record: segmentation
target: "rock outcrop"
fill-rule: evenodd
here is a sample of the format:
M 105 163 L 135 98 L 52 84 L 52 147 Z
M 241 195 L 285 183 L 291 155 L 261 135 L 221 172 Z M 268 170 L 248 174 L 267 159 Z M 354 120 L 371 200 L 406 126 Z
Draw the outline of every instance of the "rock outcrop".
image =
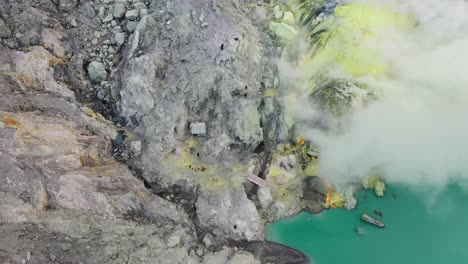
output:
M 115 73 L 114 59 L 118 60 L 119 48 L 125 44 L 128 32 L 148 12 L 146 4 L 136 0 L 131 3 L 127 1 L 67 1 L 15 1 L 1 0 L 0 5 L 1 18 L 0 23 L 0 172 L 0 263 L 206 263 L 211 253 L 207 250 L 197 255 L 192 248 L 200 247 L 192 216 L 188 214 L 181 202 L 177 204 L 157 195 L 125 165 L 114 159 L 123 129 L 107 119 L 113 108 L 112 104 Z M 248 253 L 237 254 L 235 249 L 228 248 L 225 262 L 240 263 L 244 258 L 255 261 Z M 147 147 L 138 140 L 133 139 L 127 143 L 132 156 L 137 156 Z M 123 4 L 127 13 L 137 9 L 136 15 L 130 14 L 121 19 L 119 11 L 113 12 L 111 6 Z M 256 208 L 243 191 L 239 195 L 255 217 Z M 258 136 L 244 136 L 254 142 L 261 140 L 261 129 Z M 257 227 L 254 231 L 257 236 L 262 228 L 256 215 Z M 108 12 L 121 20 L 106 20 Z M 245 128 L 251 133 L 250 122 Z
M 242 1 L 42 0 L 0 0 L 0 233 L 0 263 L 9 263 L 259 263 L 258 256 L 269 261 L 282 257 L 280 263 L 303 263 L 306 258 L 297 252 L 282 254 L 289 249 L 264 242 L 264 222 L 293 214 L 303 208 L 303 164 L 297 163 L 298 154 L 274 155 L 277 142 L 289 141 L 293 123 L 285 114 L 279 90 L 280 80 L 272 58 L 279 56 L 283 43 L 273 38 L 268 29 L 267 7 Z M 257 175 L 270 185 L 259 190 L 246 180 L 249 173 Z M 280 17 L 293 28 L 294 16 L 288 11 Z M 320 203 L 320 197 L 313 196 L 309 203 Z M 221 247 L 229 241 L 238 247 Z
M 261 240 L 263 237 L 263 227 L 258 214 L 256 207 L 248 198 L 242 186 L 234 187 L 221 191 L 210 190 L 202 192 L 198 198 L 196 205 L 197 209 L 197 215 L 201 225 L 206 228 L 213 231 L 213 233 L 220 237 L 229 237 L 235 240 Z

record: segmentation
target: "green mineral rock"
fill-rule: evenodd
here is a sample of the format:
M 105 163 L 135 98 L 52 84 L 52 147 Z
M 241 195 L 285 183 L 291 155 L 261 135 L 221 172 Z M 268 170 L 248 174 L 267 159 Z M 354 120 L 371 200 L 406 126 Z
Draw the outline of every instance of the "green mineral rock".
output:
M 275 19 L 281 19 L 283 16 L 284 12 L 280 10 L 279 4 L 278 6 L 277 4 L 274 8 L 273 14 Z
M 283 17 L 282 22 L 289 25 L 294 25 L 295 21 L 293 13 L 289 11 L 286 12 L 285 11 Z

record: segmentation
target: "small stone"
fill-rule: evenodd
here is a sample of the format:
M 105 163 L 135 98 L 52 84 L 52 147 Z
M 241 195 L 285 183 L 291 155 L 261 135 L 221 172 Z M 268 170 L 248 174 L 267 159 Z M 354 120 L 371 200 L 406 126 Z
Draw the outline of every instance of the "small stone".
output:
M 80 8 L 80 13 L 85 16 L 85 17 L 89 19 L 93 19 L 96 15 L 96 12 L 94 8 L 88 3 L 84 3 Z
M 276 89 L 279 85 L 279 81 L 278 77 L 274 77 L 273 84 Z
M 113 47 L 109 47 L 108 50 L 109 53 L 111 54 L 115 54 L 116 52 L 116 51 Z
M 51 254 L 50 253 L 49 258 L 53 261 L 55 261 L 57 257 L 55 256 L 57 255 Z
M 113 19 L 113 15 L 111 14 L 110 14 L 106 15 L 106 16 L 102 21 L 105 23 L 111 22 Z
M 279 5 L 276 5 L 274 8 L 273 14 L 274 14 L 275 19 L 280 19 L 282 18 L 284 13 L 283 12 L 282 10 L 281 12 Z
M 284 16 L 283 17 L 282 22 L 289 25 L 294 25 L 295 21 L 293 13 L 289 11 L 285 11 L 287 12 L 284 12 Z
M 114 26 L 112 30 L 110 30 L 114 33 L 117 33 L 122 32 L 122 28 L 119 26 L 115 26 L 115 28 Z
M 113 16 L 116 18 L 121 18 L 125 15 L 126 11 L 126 9 L 125 5 L 116 3 L 113 7 Z
M 127 26 L 126 26 L 128 31 L 131 32 L 133 32 L 136 28 L 138 24 L 138 22 L 134 21 L 128 21 Z
M 204 14 L 202 13 L 199 17 L 199 21 L 202 22 L 204 21 Z
M 114 39 L 117 46 L 119 47 L 125 43 L 126 34 L 123 32 L 117 32 L 119 33 L 114 33 Z
M 102 20 L 104 18 L 105 12 L 105 8 L 106 7 L 102 6 L 99 8 L 98 15 Z
M 97 82 L 104 81 L 107 77 L 107 73 L 103 64 L 99 62 L 95 61 L 92 61 L 88 66 L 88 73 L 91 80 Z
M 173 235 L 169 237 L 167 241 L 167 246 L 171 248 L 172 248 L 176 246 L 180 243 L 180 236 L 174 235 Z
M 60 246 L 63 251 L 65 251 L 69 250 L 72 246 L 71 244 L 67 243 L 61 243 Z
M 60 0 L 59 3 L 59 9 L 62 11 L 70 11 L 75 8 L 76 4 L 77 4 L 77 0 Z
M 206 136 L 206 127 L 205 123 L 201 123 L 201 122 L 199 123 L 191 123 L 190 126 L 191 134 L 195 136 Z
M 273 14 L 274 13 L 280 10 L 280 6 L 279 5 L 275 5 L 273 10 Z
M 213 234 L 212 236 L 209 232 L 208 235 L 207 233 L 203 239 L 203 242 L 207 248 L 208 248 L 213 245 Z
M 140 155 L 141 151 L 142 144 L 141 141 L 132 141 L 130 144 L 130 148 L 131 152 L 135 155 Z
M 103 44 L 106 45 L 110 44 L 110 40 L 107 39 L 103 41 Z
M 95 38 L 90 42 L 94 45 L 97 45 L 98 44 L 98 40 L 99 39 Z
M 101 33 L 98 31 L 96 31 L 93 33 L 95 37 L 99 39 L 101 37 Z
M 196 255 L 200 257 L 204 254 L 204 249 L 202 247 L 198 247 L 196 251 Z
M 208 25 L 207 21 L 206 23 L 205 21 L 204 24 L 203 22 L 201 26 L 203 27 L 207 27 Z
M 146 15 L 147 15 L 148 11 L 147 9 L 140 9 L 140 17 L 142 17 Z
M 78 25 L 75 18 L 72 18 L 71 22 L 70 20 L 70 25 L 73 27 L 77 27 Z
M 4 21 L 4 20 L 0 18 L 0 38 L 7 38 L 11 36 L 11 31 Z
M 127 11 L 125 15 L 126 18 L 130 20 L 135 20 L 137 19 L 139 14 L 138 10 L 134 9 L 133 10 Z
M 10 38 L 11 39 L 6 39 L 5 38 L 4 43 L 8 48 L 12 49 L 16 48 L 16 43 L 14 39 Z
M 26 255 L 26 259 L 29 261 L 31 257 L 31 252 L 27 252 Z
M 145 4 L 140 2 L 134 4 L 134 8 L 139 10 L 144 9 L 146 9 L 147 8 Z

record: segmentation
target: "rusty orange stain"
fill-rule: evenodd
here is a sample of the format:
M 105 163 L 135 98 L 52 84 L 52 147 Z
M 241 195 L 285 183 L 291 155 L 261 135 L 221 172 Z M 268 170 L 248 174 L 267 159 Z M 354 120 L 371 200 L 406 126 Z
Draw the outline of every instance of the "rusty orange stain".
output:
M 305 142 L 304 138 L 300 137 L 298 137 L 297 142 L 298 145 L 304 145 L 305 143 Z
M 9 117 L 5 117 L 3 120 L 4 125 L 8 127 L 12 127 L 17 128 L 21 126 L 23 124 L 17 120 L 13 118 Z

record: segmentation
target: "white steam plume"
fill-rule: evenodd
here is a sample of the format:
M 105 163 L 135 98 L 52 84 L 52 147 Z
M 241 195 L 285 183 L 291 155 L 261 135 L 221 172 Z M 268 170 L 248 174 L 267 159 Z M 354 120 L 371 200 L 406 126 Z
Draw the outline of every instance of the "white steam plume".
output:
M 340 183 L 367 176 L 371 172 L 377 170 L 389 182 L 417 184 L 442 185 L 453 179 L 468 179 L 468 3 L 462 0 L 363 0 L 358 2 L 379 4 L 384 3 L 414 15 L 419 23 L 415 31 L 391 37 L 393 41 L 378 47 L 383 51 L 386 61 L 391 67 L 391 75 L 383 79 L 367 77 L 364 81 L 372 86 L 381 88 L 384 94 L 381 98 L 364 108 L 355 110 L 344 117 L 338 129 L 325 132 L 309 125 L 299 124 L 302 133 L 318 145 L 320 152 L 320 175 L 336 183 Z

